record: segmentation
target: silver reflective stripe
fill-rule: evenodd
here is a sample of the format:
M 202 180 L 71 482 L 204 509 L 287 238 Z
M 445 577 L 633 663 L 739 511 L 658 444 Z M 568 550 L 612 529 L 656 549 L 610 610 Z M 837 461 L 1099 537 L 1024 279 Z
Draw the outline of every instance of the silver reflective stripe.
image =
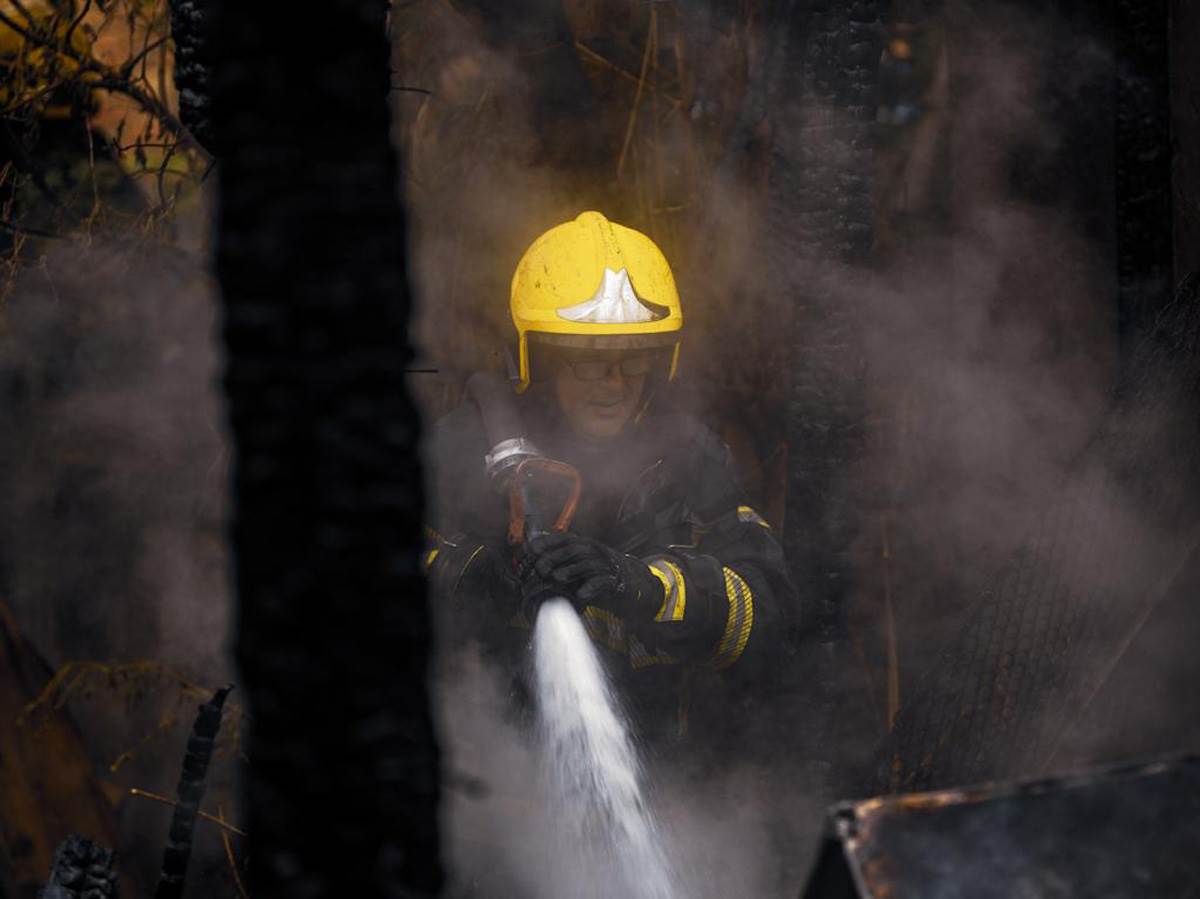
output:
M 686 609 L 686 582 L 681 568 L 676 564 L 664 558 L 656 558 L 647 563 L 652 571 L 664 585 L 664 602 L 654 619 L 659 622 L 668 621 L 677 622 L 683 620 Z

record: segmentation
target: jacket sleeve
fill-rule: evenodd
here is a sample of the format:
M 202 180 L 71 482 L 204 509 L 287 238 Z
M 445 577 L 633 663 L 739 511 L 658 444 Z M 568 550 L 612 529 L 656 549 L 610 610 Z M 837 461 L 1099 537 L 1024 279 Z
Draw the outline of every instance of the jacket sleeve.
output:
M 781 550 L 766 524 L 749 505 L 739 504 L 706 524 L 693 546 L 668 546 L 644 559 L 656 574 L 661 572 L 666 598 L 648 634 L 658 648 L 689 663 L 724 669 L 736 665 L 757 665 L 779 639 L 779 603 L 790 591 Z
M 692 534 L 689 541 L 673 543 L 653 539 L 635 551 L 663 585 L 663 601 L 652 620 L 632 629 L 627 649 L 634 668 L 652 664 L 680 664 L 747 674 L 770 666 L 784 645 L 783 621 L 796 600 L 781 548 L 767 522 L 750 506 L 734 479 L 723 444 L 707 430 L 704 439 L 688 453 L 679 470 L 685 501 L 681 504 Z
M 422 562 L 429 584 L 433 610 L 443 636 L 454 644 L 471 637 L 484 638 L 505 627 L 515 606 L 515 576 L 510 572 L 511 554 L 504 541 L 504 508 L 490 489 L 484 471 L 485 440 L 477 412 L 468 405 L 459 408 L 435 424 L 423 449 L 428 469 L 433 473 L 428 485 L 429 501 Z
M 435 614 L 443 634 L 453 646 L 470 637 L 488 642 L 500 629 L 522 623 L 513 619 L 519 612 L 519 588 L 510 553 L 502 542 L 484 540 L 466 533 L 443 535 L 426 526 L 423 564 L 429 585 Z

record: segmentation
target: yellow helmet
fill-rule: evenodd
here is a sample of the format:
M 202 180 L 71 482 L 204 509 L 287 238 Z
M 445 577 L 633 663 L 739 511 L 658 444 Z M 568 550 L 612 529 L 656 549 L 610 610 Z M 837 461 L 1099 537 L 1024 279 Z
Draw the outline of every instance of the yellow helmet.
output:
M 519 377 L 518 393 L 527 389 L 531 378 L 529 335 L 535 333 L 538 341 L 560 345 L 602 349 L 673 347 L 668 378 L 673 378 L 677 369 L 682 312 L 674 279 L 665 257 L 652 240 L 640 232 L 612 222 L 598 212 L 586 211 L 571 221 L 557 226 L 539 236 L 521 258 L 512 280 L 510 309 L 518 337 Z

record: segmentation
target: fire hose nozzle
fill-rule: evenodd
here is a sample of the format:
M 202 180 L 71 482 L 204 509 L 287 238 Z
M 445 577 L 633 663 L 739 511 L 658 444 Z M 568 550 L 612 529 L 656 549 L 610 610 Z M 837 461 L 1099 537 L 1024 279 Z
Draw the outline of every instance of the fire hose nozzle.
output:
M 544 456 L 536 446 L 524 436 L 525 430 L 516 406 L 511 386 L 491 372 L 476 372 L 466 383 L 466 393 L 478 408 L 491 449 L 485 456 L 484 462 L 487 475 L 494 488 L 501 493 L 507 492 L 513 470 L 523 461 Z
M 543 453 L 530 441 L 520 436 L 499 441 L 485 456 L 485 469 L 489 480 L 498 491 L 506 492 L 513 473 L 518 466 L 527 459 L 543 457 Z

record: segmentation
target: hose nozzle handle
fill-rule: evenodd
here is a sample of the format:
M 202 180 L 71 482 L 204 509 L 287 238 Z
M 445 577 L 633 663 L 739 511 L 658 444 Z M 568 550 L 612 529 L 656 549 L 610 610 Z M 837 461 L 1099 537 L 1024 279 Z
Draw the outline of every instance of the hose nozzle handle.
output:
M 581 493 L 582 483 L 578 470 L 566 463 L 539 457 L 525 460 L 516 465 L 510 488 L 509 542 L 516 546 L 535 534 L 551 530 L 558 531 L 566 530 L 574 516 Z M 568 489 L 565 501 L 552 524 L 548 524 L 549 517 L 533 500 L 531 489 L 538 480 L 546 481 L 556 479 L 565 481 Z

